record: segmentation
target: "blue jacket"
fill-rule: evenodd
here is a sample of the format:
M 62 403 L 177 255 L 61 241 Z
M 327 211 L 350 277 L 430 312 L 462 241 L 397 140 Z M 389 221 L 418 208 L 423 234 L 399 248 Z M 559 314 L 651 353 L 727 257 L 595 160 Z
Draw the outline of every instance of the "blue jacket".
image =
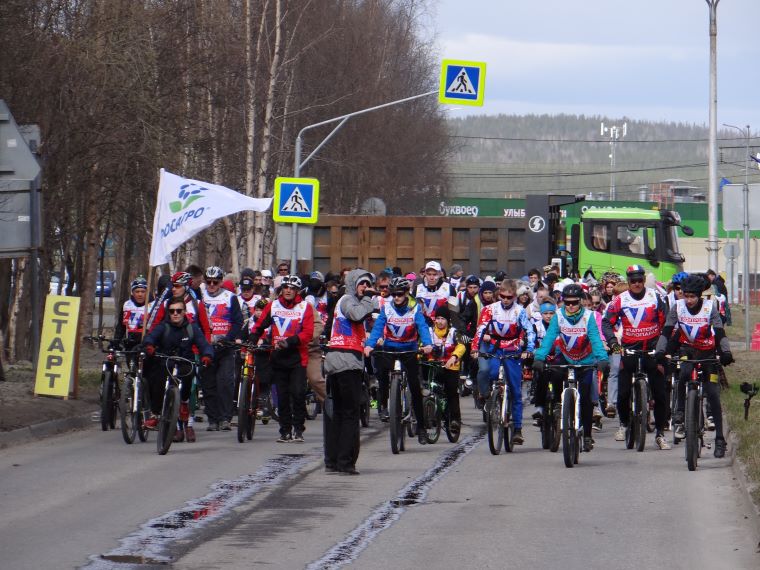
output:
M 563 358 L 570 364 L 591 365 L 599 361 L 608 361 L 608 356 L 599 332 L 596 321 L 592 316 L 588 321 L 587 333 L 592 349 L 592 353 L 583 359 L 577 360 L 573 360 L 562 354 Z M 555 314 L 552 318 L 548 328 L 539 348 L 535 354 L 535 360 L 545 361 L 550 352 L 554 350 L 554 342 L 560 334 L 557 315 Z M 584 309 L 579 310 L 575 315 L 569 316 L 564 307 L 559 309 L 567 320 L 574 324 L 579 321 L 584 312 Z
M 432 341 L 427 323 L 425 319 L 424 314 L 420 307 L 409 302 L 402 307 L 398 307 L 395 303 L 391 302 L 390 305 L 397 314 L 403 315 L 412 310 L 417 309 L 414 320 L 420 342 L 422 346 L 432 346 Z M 386 325 L 386 317 L 384 309 L 379 314 L 375 322 L 370 335 L 365 344 L 367 346 L 375 349 L 379 339 L 384 333 Z M 400 342 L 385 340 L 383 346 L 383 350 L 406 351 L 416 350 L 418 346 L 418 341 L 406 342 Z

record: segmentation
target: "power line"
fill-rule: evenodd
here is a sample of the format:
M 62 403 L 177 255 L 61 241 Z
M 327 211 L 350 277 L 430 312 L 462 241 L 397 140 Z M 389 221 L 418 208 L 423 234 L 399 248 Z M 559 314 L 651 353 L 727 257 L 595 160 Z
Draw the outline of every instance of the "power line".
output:
M 478 136 L 456 135 L 447 135 L 452 138 L 475 140 L 490 140 L 512 142 L 539 142 L 562 143 L 580 143 L 609 144 L 609 140 L 595 139 L 555 139 L 537 138 L 515 137 L 492 137 Z M 708 139 L 703 139 L 662 139 L 656 140 L 628 139 L 617 141 L 621 143 L 662 143 L 685 142 L 709 142 Z M 729 137 L 727 138 L 718 138 L 719 141 L 726 141 L 745 140 L 737 137 Z M 726 148 L 744 148 L 744 146 L 739 147 L 723 147 Z
M 609 175 L 609 170 L 605 171 L 582 172 L 574 173 L 570 172 L 552 173 L 457 173 L 447 173 L 446 176 L 453 178 L 473 178 L 482 179 L 495 178 L 499 179 L 548 178 L 562 178 L 582 176 L 590 176 Z M 706 167 L 707 163 L 699 163 L 680 165 L 671 165 L 649 168 L 627 169 L 615 170 L 615 174 L 624 173 L 651 172 L 655 171 Z

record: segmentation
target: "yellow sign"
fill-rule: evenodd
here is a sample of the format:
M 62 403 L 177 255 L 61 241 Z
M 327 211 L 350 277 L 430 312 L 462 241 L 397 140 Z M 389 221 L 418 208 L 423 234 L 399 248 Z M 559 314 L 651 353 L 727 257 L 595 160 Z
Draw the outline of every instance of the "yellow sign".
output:
M 484 101 L 486 63 L 447 59 L 443 60 L 440 74 L 439 103 L 461 105 L 482 106 Z
M 78 320 L 79 315 L 80 299 L 76 297 L 50 295 L 47 296 L 37 369 L 37 373 L 34 394 L 41 395 L 68 397 L 71 387 Z
M 273 205 L 273 221 L 281 223 L 293 223 L 316 224 L 318 219 L 319 187 L 319 180 L 312 178 L 295 178 L 277 177 L 275 181 Z

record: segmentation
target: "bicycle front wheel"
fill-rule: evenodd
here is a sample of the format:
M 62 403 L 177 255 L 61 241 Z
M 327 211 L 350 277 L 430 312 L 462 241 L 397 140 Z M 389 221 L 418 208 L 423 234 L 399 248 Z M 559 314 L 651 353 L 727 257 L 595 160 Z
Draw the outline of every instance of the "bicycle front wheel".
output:
M 130 376 L 125 376 L 124 384 L 122 390 L 119 408 L 121 424 L 121 430 L 124 441 L 128 444 L 132 444 L 137 436 L 139 420 L 141 411 L 138 406 L 137 411 L 134 410 L 135 384 L 134 378 Z
M 147 442 L 150 431 L 144 426 L 144 420 L 151 409 L 147 385 L 141 376 L 135 377 L 135 386 L 138 391 L 139 389 L 139 403 L 137 419 L 137 433 L 138 437 L 141 442 Z
M 438 441 L 441 431 L 441 420 L 434 397 L 429 396 L 424 399 L 423 404 L 424 423 L 427 442 L 433 444 Z
M 688 390 L 685 414 L 686 414 L 685 421 L 686 439 L 685 451 L 688 470 L 693 472 L 697 469 L 699 454 L 699 419 L 700 407 L 698 395 L 696 388 Z
M 511 414 L 512 404 L 512 399 L 511 394 L 505 386 L 505 395 L 503 405 L 502 403 L 503 412 L 500 411 L 503 443 L 505 451 L 511 453 L 514 449 L 514 443 L 513 438 L 515 430 L 513 418 Z M 516 396 L 521 398 L 521 393 Z
M 562 443 L 564 464 L 568 468 L 574 467 L 577 442 L 576 443 L 577 433 L 575 423 L 575 395 L 572 389 L 566 389 L 563 395 L 562 402 Z
M 237 423 L 237 439 L 239 443 L 244 443 L 249 428 L 249 424 L 251 420 L 250 409 L 251 405 L 250 394 L 250 379 L 244 374 L 239 384 L 237 403 L 237 410 L 238 414 Z
M 177 423 L 179 411 L 179 392 L 176 386 L 170 385 L 165 394 L 160 418 L 158 424 L 157 450 L 159 455 L 165 455 L 168 451 L 170 447 L 177 428 Z
M 107 431 L 114 428 L 115 424 L 114 409 L 115 404 L 114 399 L 114 387 L 115 377 L 112 371 L 107 370 L 103 372 L 101 384 L 101 425 L 102 431 Z
M 389 421 L 391 450 L 393 454 L 398 454 L 403 448 L 404 427 L 402 424 L 402 413 L 401 374 L 397 372 L 391 373 L 390 384 L 389 411 Z
M 494 386 L 491 396 L 486 404 L 487 408 L 487 433 L 490 452 L 494 455 L 500 455 L 504 436 L 504 431 L 500 421 L 501 417 L 502 397 L 498 388 Z
M 644 378 L 640 378 L 636 381 L 635 388 L 635 394 L 634 407 L 636 415 L 634 420 L 637 425 L 637 452 L 643 452 L 645 448 L 646 438 L 648 430 L 648 406 L 647 383 Z

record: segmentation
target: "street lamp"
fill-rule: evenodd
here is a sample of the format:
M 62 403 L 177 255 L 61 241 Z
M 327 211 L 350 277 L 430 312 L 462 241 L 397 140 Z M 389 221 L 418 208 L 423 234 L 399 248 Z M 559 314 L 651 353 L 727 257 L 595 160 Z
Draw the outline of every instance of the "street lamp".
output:
M 709 10 L 710 61 L 709 66 L 709 137 L 708 160 L 708 233 L 707 248 L 709 256 L 709 267 L 714 268 L 718 267 L 718 243 L 717 204 L 718 198 L 717 175 L 717 164 L 718 160 L 717 151 L 717 6 L 720 0 L 706 0 Z
M 616 164 L 616 143 L 618 138 L 626 136 L 627 132 L 627 123 L 623 123 L 622 127 L 614 126 L 606 127 L 602 121 L 600 129 L 600 135 L 603 136 L 608 133 L 610 137 L 610 152 L 609 156 L 610 160 L 610 193 L 609 197 L 610 201 L 614 201 L 616 197 L 615 170 Z
M 750 350 L 750 313 L 749 290 L 749 202 L 749 187 L 748 182 L 749 160 L 749 145 L 751 133 L 749 124 L 746 127 L 746 131 L 737 126 L 723 123 L 723 126 L 735 129 L 742 133 L 745 137 L 745 179 L 743 187 L 743 228 L 744 236 L 743 282 L 745 321 L 745 338 L 746 350 Z

